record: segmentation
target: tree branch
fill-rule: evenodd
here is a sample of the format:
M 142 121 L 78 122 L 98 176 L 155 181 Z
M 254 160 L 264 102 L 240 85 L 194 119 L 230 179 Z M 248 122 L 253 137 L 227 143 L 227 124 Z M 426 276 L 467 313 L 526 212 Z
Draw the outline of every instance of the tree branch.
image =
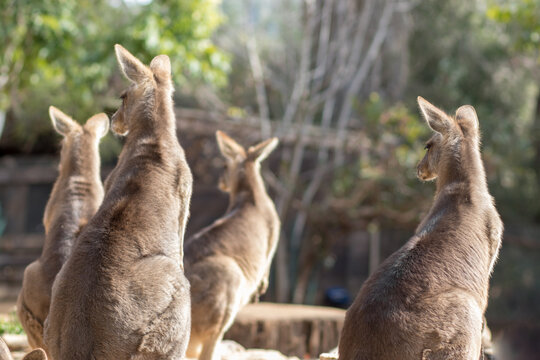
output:
M 352 104 L 354 97 L 359 91 L 361 86 L 366 78 L 373 64 L 380 52 L 381 47 L 387 35 L 389 26 L 393 13 L 395 4 L 395 0 L 388 0 L 385 4 L 384 9 L 378 24 L 377 30 L 370 45 L 366 55 L 360 67 L 354 76 L 352 81 L 346 93 L 344 103 L 340 117 L 338 120 L 338 139 L 342 139 L 345 134 L 345 130 L 351 118 Z M 336 163 L 339 167 L 343 162 L 343 152 L 338 150 L 336 157 Z

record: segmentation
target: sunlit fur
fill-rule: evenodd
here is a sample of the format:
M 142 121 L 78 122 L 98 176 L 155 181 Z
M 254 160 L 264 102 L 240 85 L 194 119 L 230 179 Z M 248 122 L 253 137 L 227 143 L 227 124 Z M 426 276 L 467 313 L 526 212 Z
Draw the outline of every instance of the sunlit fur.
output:
M 100 160 L 98 146 L 100 138 L 108 132 L 109 120 L 105 114 L 98 114 L 89 119 L 83 127 L 56 108 L 50 107 L 50 116 L 55 128 L 63 137 L 58 177 L 54 185 L 45 210 L 43 221 L 45 229 L 45 240 L 41 256 L 25 268 L 22 286 L 17 303 L 17 313 L 28 338 L 29 343 L 32 348 L 44 347 L 43 336 L 43 324 L 49 312 L 52 285 L 57 274 L 68 258 L 77 235 L 96 212 L 103 199 L 103 187 L 100 176 Z
M 429 126 L 434 130 L 435 134 L 428 142 L 429 148 L 416 169 L 421 180 L 436 179 L 436 192 L 432 207 L 418 227 L 414 236 L 400 249 L 386 259 L 364 284 L 347 314 L 339 345 L 339 358 L 343 360 L 433 360 L 437 359 L 472 360 L 481 359 L 483 317 L 488 298 L 489 278 L 501 244 L 503 226 L 487 187 L 484 169 L 480 154 L 478 122 L 474 109 L 470 106 L 463 106 L 458 109 L 455 117 L 451 117 L 423 99 L 419 98 L 420 108 Z
M 227 168 L 220 182 L 220 187 L 229 194 L 229 206 L 224 216 L 186 241 L 185 252 L 186 275 L 191 283 L 192 309 L 192 321 L 191 336 L 187 354 L 191 358 L 197 358 L 201 360 L 216 360 L 221 359 L 218 349 L 223 335 L 232 324 L 239 310 L 249 302 L 257 300 L 259 296 L 266 292 L 271 263 L 279 239 L 280 223 L 273 203 L 266 191 L 260 172 L 260 162 L 277 146 L 277 139 L 269 139 L 246 150 L 223 132 L 217 132 L 217 138 L 220 149 L 227 161 Z
M 116 166 L 105 182 L 105 196 L 101 207 L 79 236 L 71 256 L 58 275 L 53 287 L 53 298 L 50 313 L 45 325 L 45 342 L 54 360 L 123 359 L 183 359 L 189 338 L 190 322 L 190 303 L 189 284 L 183 273 L 182 258 L 183 239 L 191 195 L 192 176 L 176 134 L 176 121 L 173 110 L 170 60 L 164 55 L 155 57 L 148 68 L 125 49 L 118 45 L 114 48 L 121 68 L 132 84 L 126 92 L 122 105 L 112 118 L 113 130 L 126 135 L 126 140 Z

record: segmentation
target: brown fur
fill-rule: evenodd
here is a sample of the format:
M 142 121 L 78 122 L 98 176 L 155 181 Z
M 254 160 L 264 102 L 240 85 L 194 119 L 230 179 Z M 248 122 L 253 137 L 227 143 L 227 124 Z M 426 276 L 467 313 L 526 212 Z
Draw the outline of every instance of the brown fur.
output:
M 29 353 L 24 356 L 22 360 L 47 360 L 47 357 L 45 351 L 41 349 L 35 349 Z M 13 360 L 12 356 L 7 345 L 1 337 L 0 338 L 0 360 Z
M 270 267 L 279 237 L 280 222 L 272 200 L 267 194 L 260 172 L 260 162 L 274 149 L 278 142 L 276 138 L 270 139 L 246 150 L 225 134 L 218 131 L 216 135 L 220 149 L 227 160 L 227 170 L 220 184 L 221 189 L 229 193 L 229 206 L 224 216 L 186 241 L 185 250 L 185 259 L 186 273 L 191 285 L 192 309 L 192 322 L 191 337 L 187 353 L 190 358 L 196 357 L 202 360 L 215 360 L 220 359 L 217 348 L 226 330 L 231 326 L 238 311 L 251 300 L 266 292 Z
M 454 119 L 420 97 L 419 105 L 429 125 L 436 133 L 427 143 L 428 152 L 418 165 L 418 177 L 423 180 L 437 179 L 435 199 L 430 211 L 418 227 L 416 233 L 402 248 L 391 255 L 365 283 L 347 314 L 339 346 L 340 360 L 412 360 L 459 359 L 475 360 L 480 359 L 483 315 L 487 304 L 489 277 L 500 246 L 503 226 L 487 187 L 484 169 L 480 154 L 478 122 L 474 109 L 468 105 L 458 109 Z
M 29 343 L 32 348 L 43 347 L 43 325 L 49 310 L 53 281 L 70 254 L 75 238 L 80 230 L 96 212 L 103 199 L 103 187 L 100 176 L 99 140 L 108 132 L 109 120 L 105 114 L 98 114 L 89 119 L 83 127 L 59 110 L 51 106 L 49 112 L 55 129 L 64 136 L 60 160 L 59 173 L 46 207 L 43 221 L 45 228 L 45 241 L 40 258 L 26 267 L 24 274 L 22 288 L 18 298 L 17 311 L 21 323 L 27 334 Z
M 188 342 L 190 325 L 190 304 L 189 285 L 183 273 L 181 249 L 191 194 L 192 176 L 176 134 L 176 121 L 173 111 L 172 94 L 173 90 L 169 58 L 164 55 L 156 56 L 148 68 L 121 46 L 115 45 L 116 55 L 123 71 L 132 84 L 123 96 L 123 103 L 112 118 L 112 130 L 128 135 L 118 162 L 105 184 L 105 196 L 101 207 L 79 236 L 70 258 L 58 275 L 53 287 L 53 299 L 49 316 L 45 325 L 45 341 L 54 360 L 101 359 L 183 359 Z

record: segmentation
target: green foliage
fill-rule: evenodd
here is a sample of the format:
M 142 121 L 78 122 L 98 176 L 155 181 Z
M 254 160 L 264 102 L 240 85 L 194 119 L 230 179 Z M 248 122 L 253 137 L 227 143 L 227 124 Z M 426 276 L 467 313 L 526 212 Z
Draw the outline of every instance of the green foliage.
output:
M 84 121 L 91 115 L 105 110 L 111 113 L 119 104 L 117 97 L 120 88 L 126 85 L 120 77 L 114 54 L 113 45 L 119 42 L 147 63 L 157 54 L 168 54 L 171 58 L 174 80 L 182 87 L 189 83 L 206 82 L 219 87 L 225 83 L 228 70 L 228 57 L 217 49 L 211 40 L 212 33 L 223 20 L 216 0 L 179 0 L 153 1 L 145 5 L 101 0 L 65 0 L 60 3 L 52 0 L 13 0 L 4 5 L 0 15 L 0 111 L 8 111 L 8 122 L 3 139 L 3 144 L 26 152 L 39 150 L 39 144 L 50 140 L 52 130 L 47 114 L 47 106 L 54 104 L 80 121 Z M 119 146 L 111 138 L 104 140 L 110 150 Z
M 356 204 L 347 203 L 348 208 L 343 210 L 353 218 L 358 215 L 357 211 L 366 206 L 376 207 L 381 220 L 396 220 L 408 224 L 416 222 L 419 215 L 418 208 L 429 204 L 433 190 L 431 186 L 425 186 L 416 177 L 416 164 L 424 156 L 423 144 L 431 134 L 423 119 L 416 113 L 411 112 L 408 107 L 401 103 L 389 105 L 376 93 L 372 93 L 367 101 L 358 110 L 359 116 L 364 120 L 366 137 L 371 142 L 367 145 L 368 153 L 363 153 L 353 166 L 348 165 L 341 170 L 340 175 L 334 178 L 333 189 L 334 196 L 343 199 L 355 199 L 357 193 L 370 189 L 369 193 L 359 198 Z M 409 216 L 395 216 L 399 213 L 404 214 L 412 210 L 416 213 Z M 422 192 L 424 195 L 419 202 L 419 196 Z
M 422 2 L 414 12 L 415 28 L 410 44 L 411 56 L 411 79 L 408 89 L 412 95 L 408 102 L 413 108 L 416 95 L 421 95 L 447 111 L 453 110 L 464 104 L 471 104 L 477 109 L 482 133 L 482 149 L 491 191 L 495 197 L 500 211 L 505 219 L 532 220 L 539 210 L 539 203 L 527 200 L 540 196 L 534 169 L 531 165 L 534 154 L 532 146 L 532 112 L 535 100 L 536 86 L 529 70 L 512 61 L 512 43 L 505 26 L 493 21 L 473 2 L 457 0 L 447 2 L 428 0 Z
M 21 325 L 19 321 L 15 312 L 11 312 L 8 316 L 8 318 L 4 320 L 5 319 L 0 319 L 0 335 L 7 334 L 24 334 L 24 330 Z
M 151 57 L 162 53 L 170 55 L 176 80 L 181 83 L 185 83 L 189 79 L 200 79 L 218 85 L 224 85 L 226 81 L 226 74 L 229 69 L 229 60 L 227 55 L 217 49 L 210 39 L 214 30 L 223 22 L 223 16 L 217 11 L 218 1 L 214 0 L 193 0 L 187 1 L 167 0 L 165 1 L 153 1 L 141 9 L 134 17 L 133 23 L 128 27 L 126 32 L 131 35 L 129 39 L 122 39 L 129 49 L 142 58 L 152 59 Z
M 515 48 L 521 51 L 532 51 L 537 52 L 540 45 L 540 1 L 536 0 L 519 0 L 511 2 L 491 0 L 488 9 L 486 13 L 489 18 L 505 25 L 506 30 L 513 39 L 513 44 Z

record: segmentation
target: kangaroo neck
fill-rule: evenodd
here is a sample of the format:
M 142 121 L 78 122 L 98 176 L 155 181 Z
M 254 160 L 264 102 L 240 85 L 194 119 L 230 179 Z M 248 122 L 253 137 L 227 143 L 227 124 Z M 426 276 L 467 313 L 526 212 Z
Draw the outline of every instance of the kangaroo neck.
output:
M 171 135 L 176 136 L 176 119 L 174 113 L 172 100 L 169 95 L 165 94 L 163 90 L 156 89 L 154 96 L 153 103 L 150 107 L 148 104 L 141 104 L 140 107 L 146 110 L 137 111 L 135 116 L 130 119 L 130 130 L 127 136 L 126 144 L 131 144 L 136 143 L 138 139 L 159 138 L 161 139 Z
M 478 145 L 473 143 L 466 143 L 463 141 L 458 155 L 454 155 L 443 164 L 443 169 L 439 173 L 436 183 L 436 194 L 438 194 L 456 183 L 467 184 L 471 190 L 476 189 L 487 193 L 487 188 L 485 172 L 478 148 Z
M 252 193 L 246 190 L 244 190 L 237 192 L 229 194 L 229 204 L 226 213 L 229 213 L 233 211 L 241 209 L 249 205 L 255 205 Z
M 100 163 L 98 147 L 98 141 L 97 141 L 86 134 L 81 134 L 69 139 L 64 139 L 60 156 L 59 169 L 59 174 L 58 179 L 68 178 L 72 176 L 84 175 L 99 170 Z
M 72 208 L 74 207 L 85 208 L 85 202 L 91 201 L 98 196 L 102 185 L 100 175 L 100 160 L 98 146 L 97 142 L 86 141 L 75 146 L 68 148 L 62 150 L 58 177 L 55 183 L 47 205 L 46 214 L 49 210 L 53 215 L 53 219 L 59 216 L 58 211 L 68 207 Z M 78 211 L 72 211 L 68 216 L 75 218 L 87 216 L 84 212 Z
M 230 197 L 230 203 L 229 208 L 234 207 L 234 204 L 242 203 L 250 201 L 252 203 L 257 206 L 263 206 L 271 200 L 268 195 L 262 178 L 260 174 L 260 164 L 256 162 L 246 163 L 244 178 L 238 183 L 236 191 L 231 192 Z

